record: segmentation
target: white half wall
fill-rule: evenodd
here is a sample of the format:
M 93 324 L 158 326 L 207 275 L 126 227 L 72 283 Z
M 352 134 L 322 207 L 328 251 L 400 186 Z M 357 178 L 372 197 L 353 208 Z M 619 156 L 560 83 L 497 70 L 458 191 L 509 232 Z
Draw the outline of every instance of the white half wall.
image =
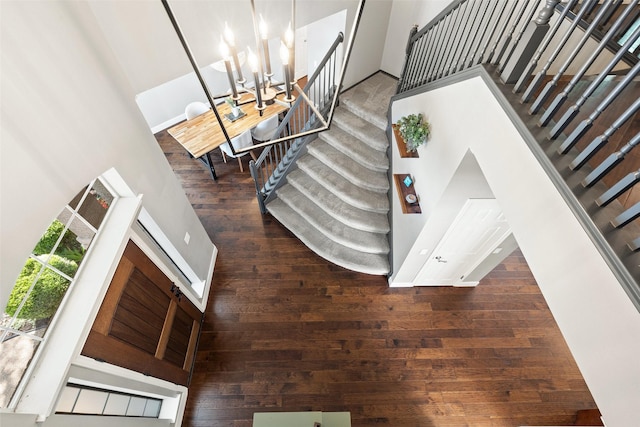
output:
M 473 154 L 492 192 L 498 200 L 525 257 L 583 375 L 608 427 L 624 427 L 639 424 L 638 405 L 640 401 L 640 339 L 640 315 L 606 264 L 481 77 L 477 77 L 396 102 L 392 106 L 392 122 L 409 113 L 422 112 L 432 125 L 431 140 L 417 150 L 421 158 L 401 163 L 401 172 L 414 174 L 424 215 L 403 215 L 394 203 L 393 230 L 407 228 L 406 233 L 394 233 L 393 247 L 409 248 L 405 263 L 394 265 L 397 272 L 391 279 L 391 284 L 419 258 L 415 252 L 422 244 L 410 235 L 421 236 L 422 227 L 428 223 L 432 208 L 439 203 L 449 182 L 469 151 Z M 398 151 L 394 146 L 394 162 Z

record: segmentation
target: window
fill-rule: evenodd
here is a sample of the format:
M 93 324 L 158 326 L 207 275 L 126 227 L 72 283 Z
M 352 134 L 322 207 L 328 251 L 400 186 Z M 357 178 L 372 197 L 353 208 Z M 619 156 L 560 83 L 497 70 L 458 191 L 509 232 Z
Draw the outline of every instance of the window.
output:
M 96 179 L 68 203 L 49 226 L 34 248 L 16 281 L 0 321 L 0 388 L 3 392 L 0 396 L 0 408 L 9 406 L 32 360 L 34 360 L 41 343 L 46 339 L 46 332 L 53 323 L 58 309 L 63 303 L 65 295 L 72 286 L 84 259 L 102 223 L 115 199 L 114 195 L 100 179 Z
M 162 404 L 162 400 L 154 398 L 97 388 L 89 387 L 68 383 L 61 393 L 55 413 L 93 415 L 102 415 L 135 417 L 158 418 L 160 414 Z

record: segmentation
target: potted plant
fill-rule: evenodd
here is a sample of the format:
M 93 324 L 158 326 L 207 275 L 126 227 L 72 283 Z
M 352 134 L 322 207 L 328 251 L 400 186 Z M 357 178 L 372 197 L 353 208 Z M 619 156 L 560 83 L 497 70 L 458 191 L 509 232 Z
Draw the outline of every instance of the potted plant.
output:
M 230 106 L 233 116 L 237 118 L 240 113 L 240 108 L 234 101 L 231 97 L 227 97 L 226 99 L 225 97 L 225 102 Z
M 396 125 L 406 145 L 408 151 L 412 152 L 416 151 L 419 146 L 426 142 L 430 134 L 430 125 L 423 117 L 421 113 L 416 114 L 411 114 L 402 117 L 397 121 Z

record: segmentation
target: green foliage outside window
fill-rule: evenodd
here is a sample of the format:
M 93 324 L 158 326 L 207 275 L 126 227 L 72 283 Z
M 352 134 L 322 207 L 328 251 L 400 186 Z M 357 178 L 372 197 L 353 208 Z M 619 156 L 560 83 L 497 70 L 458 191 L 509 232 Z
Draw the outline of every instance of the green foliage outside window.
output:
M 17 317 L 21 319 L 41 320 L 51 317 L 56 311 L 70 284 L 69 280 L 49 268 L 45 268 L 28 297 L 27 294 L 37 275 L 43 267 L 41 263 L 31 257 L 25 264 L 10 295 L 5 311 L 10 316 L 14 316 L 23 299 L 27 297 L 26 302 Z M 55 252 L 48 260 L 48 264 L 68 276 L 73 277 L 84 254 L 84 249 L 77 240 L 75 234 L 69 230 L 67 230 Z M 32 253 L 42 260 L 46 260 L 64 229 L 64 225 L 59 220 L 54 220 L 35 247 Z
M 42 273 L 17 318 L 38 320 L 51 317 L 56 311 L 69 286 L 70 281 L 47 267 Z M 30 258 L 26 263 L 11 293 L 5 310 L 8 315 L 13 316 L 21 303 L 42 266 L 39 262 L 34 259 Z M 49 265 L 72 277 L 78 267 L 75 262 L 52 254 Z
M 76 238 L 75 234 L 68 229 L 56 250 L 55 254 L 59 255 L 62 257 L 78 262 L 82 259 L 85 250 Z M 55 219 L 35 247 L 32 253 L 35 255 L 50 254 L 58 238 L 64 229 L 64 224 Z

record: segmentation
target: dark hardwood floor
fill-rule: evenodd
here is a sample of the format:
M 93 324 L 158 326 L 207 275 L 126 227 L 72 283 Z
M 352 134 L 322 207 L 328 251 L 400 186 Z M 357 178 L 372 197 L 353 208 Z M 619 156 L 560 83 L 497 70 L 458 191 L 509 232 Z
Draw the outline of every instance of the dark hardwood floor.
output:
M 182 148 L 164 131 L 155 135 L 219 253 L 198 351 L 183 425 L 188 427 L 251 426 L 254 411 L 350 411 L 353 426 L 475 426 L 572 425 L 578 410 L 595 408 L 595 404 L 520 252 L 516 251 L 475 288 L 389 288 L 385 278 L 354 273 L 321 260 L 268 215 L 260 215 L 249 172 L 240 173 L 235 159 L 224 165 L 218 151 L 213 156 L 219 180 L 214 182 L 199 162 L 188 157 Z

